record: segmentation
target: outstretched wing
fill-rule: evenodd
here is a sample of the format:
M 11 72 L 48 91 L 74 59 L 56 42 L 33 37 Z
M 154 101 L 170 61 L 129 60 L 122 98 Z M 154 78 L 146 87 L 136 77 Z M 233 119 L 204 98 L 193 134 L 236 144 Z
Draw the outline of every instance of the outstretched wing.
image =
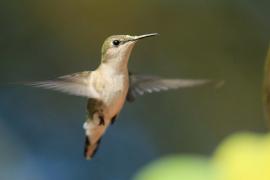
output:
M 212 83 L 215 81 L 209 80 L 199 80 L 179 79 L 165 79 L 155 76 L 151 76 L 135 75 L 131 74 L 129 75 L 130 81 L 130 86 L 129 91 L 127 97 L 127 101 L 131 101 L 130 102 L 134 101 L 137 96 L 143 95 L 146 93 L 158 92 L 173 89 L 185 88 L 190 87 L 198 86 L 206 84 Z
M 86 71 L 82 72 L 76 73 L 73 74 L 59 77 L 55 80 L 42 81 L 36 82 L 25 83 L 26 85 L 30 85 L 30 86 L 43 88 L 63 92 L 72 95 L 80 96 L 90 98 L 98 98 L 98 94 L 94 88 L 89 84 L 91 76 L 91 71 Z

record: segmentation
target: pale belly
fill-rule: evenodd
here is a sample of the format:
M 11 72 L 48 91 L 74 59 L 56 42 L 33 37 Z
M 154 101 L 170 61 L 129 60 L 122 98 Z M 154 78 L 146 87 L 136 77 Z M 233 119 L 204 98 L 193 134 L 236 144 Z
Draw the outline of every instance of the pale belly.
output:
M 125 89 L 114 92 L 111 92 L 109 96 L 105 99 L 104 100 L 105 105 L 108 107 L 107 110 L 108 116 L 112 117 L 118 114 L 121 110 L 125 102 L 127 93 L 127 90 L 123 90 Z
M 118 114 L 121 110 L 126 100 L 126 98 L 128 90 L 128 79 L 123 76 L 114 76 L 114 78 L 113 79 L 109 79 L 105 85 L 104 83 L 103 89 L 101 92 L 102 95 L 101 95 L 103 103 L 104 103 L 104 112 L 106 112 L 106 116 L 109 118 L 111 118 Z

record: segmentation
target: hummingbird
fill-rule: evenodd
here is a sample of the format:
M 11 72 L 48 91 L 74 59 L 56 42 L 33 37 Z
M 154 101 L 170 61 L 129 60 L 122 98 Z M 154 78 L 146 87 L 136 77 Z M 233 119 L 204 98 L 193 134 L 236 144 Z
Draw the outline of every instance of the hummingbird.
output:
M 167 79 L 156 76 L 142 75 L 138 75 L 131 73 L 128 69 L 128 64 L 130 55 L 135 44 L 142 39 L 158 35 L 158 33 L 153 33 L 136 36 L 126 35 L 113 35 L 107 38 L 103 44 L 101 52 L 101 61 L 99 66 L 93 71 L 85 71 L 59 77 L 54 80 L 40 81 L 28 83 L 26 84 L 36 87 L 54 90 L 81 97 L 87 98 L 87 118 L 83 125 L 85 132 L 85 140 L 84 155 L 86 159 L 92 159 L 96 153 L 102 137 L 109 126 L 114 123 L 118 116 L 126 101 L 133 102 L 137 97 L 148 93 L 164 91 L 171 89 L 185 88 L 203 85 L 212 82 L 211 80 L 203 79 L 194 80 L 186 79 Z

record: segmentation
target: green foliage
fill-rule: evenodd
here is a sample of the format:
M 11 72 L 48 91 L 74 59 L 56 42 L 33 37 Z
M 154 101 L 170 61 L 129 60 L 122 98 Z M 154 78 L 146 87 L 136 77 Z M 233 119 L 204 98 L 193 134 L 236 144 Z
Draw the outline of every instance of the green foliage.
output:
M 206 158 L 200 156 L 182 155 L 174 155 L 176 156 L 172 156 L 166 157 L 152 163 L 140 172 L 134 179 L 137 180 L 181 180 L 179 179 L 188 180 L 212 180 L 213 178 L 213 171 L 211 166 Z
M 135 178 L 135 180 L 207 180 L 270 180 L 270 173 L 269 169 L 270 165 L 270 134 L 265 135 L 261 135 L 253 133 L 240 133 L 231 136 L 222 143 L 218 147 L 210 161 L 203 157 L 197 156 L 185 156 L 183 155 L 166 157 L 152 163 L 141 171 Z

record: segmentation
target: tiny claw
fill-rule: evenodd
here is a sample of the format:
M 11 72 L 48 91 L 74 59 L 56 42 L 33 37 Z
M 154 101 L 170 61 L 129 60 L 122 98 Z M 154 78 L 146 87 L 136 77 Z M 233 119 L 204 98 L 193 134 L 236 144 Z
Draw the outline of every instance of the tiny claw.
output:
M 99 116 L 99 121 L 100 119 L 99 125 L 103 125 L 104 127 L 105 123 L 104 116 L 100 115 Z

